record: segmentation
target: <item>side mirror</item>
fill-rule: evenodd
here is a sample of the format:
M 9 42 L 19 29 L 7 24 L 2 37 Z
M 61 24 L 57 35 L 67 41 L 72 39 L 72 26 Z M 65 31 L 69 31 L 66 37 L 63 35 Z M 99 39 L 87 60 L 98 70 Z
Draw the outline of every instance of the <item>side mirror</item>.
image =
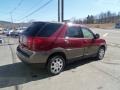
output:
M 100 37 L 100 35 L 99 34 L 95 34 L 95 39 L 99 39 Z

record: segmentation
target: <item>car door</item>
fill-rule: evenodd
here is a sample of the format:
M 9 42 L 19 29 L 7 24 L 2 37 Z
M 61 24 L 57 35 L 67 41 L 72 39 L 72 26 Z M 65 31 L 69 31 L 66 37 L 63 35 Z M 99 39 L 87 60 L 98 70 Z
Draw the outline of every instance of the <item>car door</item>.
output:
M 97 53 L 97 50 L 98 46 L 96 45 L 96 41 L 95 41 L 93 32 L 89 29 L 84 27 L 81 27 L 81 29 L 83 33 L 84 39 L 83 38 L 84 51 L 84 55 L 87 56 L 93 55 Z
M 74 60 L 72 59 L 78 58 L 83 56 L 84 49 L 83 46 L 82 42 L 83 44 L 82 38 L 83 40 L 83 35 L 81 29 L 80 31 L 80 27 L 74 26 L 69 26 L 67 29 L 66 36 L 65 37 L 65 41 L 67 45 L 67 50 L 69 54 L 69 59 Z

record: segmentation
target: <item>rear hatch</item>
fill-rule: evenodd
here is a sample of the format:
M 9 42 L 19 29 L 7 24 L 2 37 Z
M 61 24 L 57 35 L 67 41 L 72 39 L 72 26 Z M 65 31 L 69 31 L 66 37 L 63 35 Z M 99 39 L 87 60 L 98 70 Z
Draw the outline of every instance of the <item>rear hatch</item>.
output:
M 59 30 L 59 29 L 62 25 L 63 24 L 54 23 L 50 23 L 40 22 L 38 23 L 34 23 L 24 31 L 20 37 L 19 41 L 21 45 L 31 50 L 37 51 L 41 50 L 45 50 L 45 49 L 47 50 L 54 41 L 55 39 L 55 37 L 51 37 L 55 32 Z

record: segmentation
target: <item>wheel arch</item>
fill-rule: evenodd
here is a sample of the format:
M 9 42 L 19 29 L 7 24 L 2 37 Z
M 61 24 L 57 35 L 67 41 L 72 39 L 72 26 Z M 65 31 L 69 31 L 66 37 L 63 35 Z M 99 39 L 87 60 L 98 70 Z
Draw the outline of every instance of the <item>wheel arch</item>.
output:
M 55 52 L 49 55 L 48 59 L 47 57 L 47 61 L 46 66 L 48 63 L 50 58 L 54 56 L 58 56 L 56 55 L 62 56 L 65 60 L 65 64 L 67 60 L 66 56 L 67 55 L 63 52 L 58 51 L 60 52 Z
M 98 48 L 101 49 L 99 48 L 104 48 L 105 51 L 106 49 L 106 45 L 102 45 Z

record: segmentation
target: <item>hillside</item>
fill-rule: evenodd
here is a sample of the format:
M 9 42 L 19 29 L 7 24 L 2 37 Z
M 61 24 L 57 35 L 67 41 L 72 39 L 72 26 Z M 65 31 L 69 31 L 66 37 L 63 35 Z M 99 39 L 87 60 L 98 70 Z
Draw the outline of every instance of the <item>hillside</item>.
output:
M 20 27 L 27 27 L 31 24 L 29 23 L 15 23 L 11 24 L 13 23 L 6 21 L 0 21 L 0 27 L 5 28 L 12 28 L 12 24 L 15 28 Z

